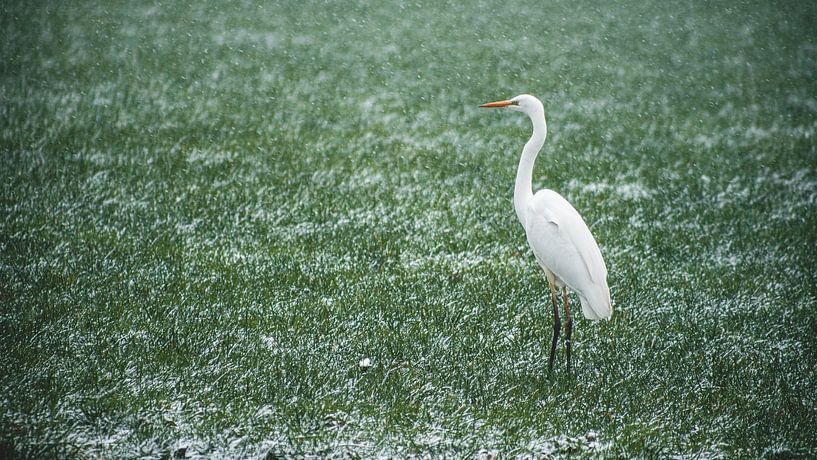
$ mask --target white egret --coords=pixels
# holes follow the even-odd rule
[[[567,288],[572,289],[579,296],[584,316],[592,320],[609,319],[612,314],[612,306],[607,279],[607,270],[599,247],[583,219],[573,206],[557,192],[547,189],[541,190],[534,194],[532,190],[532,173],[535,160],[546,139],[547,129],[543,106],[540,100],[524,93],[511,99],[483,104],[481,108],[504,108],[525,113],[532,121],[533,133],[523,149],[516,176],[513,203],[518,218],[526,233],[528,242],[537,261],[544,271],[550,287],[554,318],[553,336],[548,366],[551,371],[561,328],[556,290],[562,291],[565,316],[565,336],[567,368],[570,373],[570,363],[572,324]]]

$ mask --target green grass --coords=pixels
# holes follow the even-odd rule
[[[84,2],[4,4],[0,9],[0,305],[0,455],[28,457],[168,457],[184,449],[186,456],[463,456],[782,457],[817,456],[817,8],[807,2],[441,2],[177,4],[173,3]],[[561,353],[552,377],[546,375],[550,320],[546,282],[531,255],[510,204],[516,163],[530,126],[523,115],[477,110],[477,104],[528,92],[543,98],[551,132],[535,172],[535,185],[562,192],[585,217],[605,254],[616,312],[611,322],[576,321],[573,375],[567,375]]]

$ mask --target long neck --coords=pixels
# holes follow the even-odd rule
[[[518,218],[524,227],[526,227],[525,214],[529,201],[533,198],[532,183],[532,176],[535,160],[545,141],[547,133],[547,128],[544,113],[543,111],[537,111],[529,115],[533,126],[533,132],[530,138],[524,147],[517,171],[513,203]]]

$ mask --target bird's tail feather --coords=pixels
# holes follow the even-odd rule
[[[592,303],[585,296],[580,296],[580,299],[582,307],[582,311],[585,317],[592,320],[610,319],[613,311],[612,304],[608,294],[605,298],[593,299]]]

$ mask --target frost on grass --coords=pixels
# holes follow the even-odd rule
[[[517,256],[514,247],[506,244],[499,244],[488,246],[482,246],[474,250],[453,253],[444,251],[436,252],[401,252],[401,262],[405,268],[414,271],[434,269],[442,269],[450,273],[459,273],[473,269],[483,268],[481,269],[502,267],[533,268],[531,264],[532,259]]]
[[[604,181],[587,183],[583,183],[576,179],[571,179],[567,185],[568,190],[575,190],[582,193],[587,193],[593,195],[608,195],[610,200],[639,201],[645,200],[651,197],[652,193],[650,189],[639,183],[630,181],[623,177],[619,177],[608,181]]]
[[[611,442],[605,442],[599,439],[599,435],[594,431],[590,431],[581,436],[568,436],[564,434],[547,438],[532,439],[526,446],[526,450],[530,453],[537,456],[542,455],[547,457],[576,456],[602,456],[614,446]]]
[[[639,14],[643,5],[624,3],[571,16],[571,3],[552,3],[553,15],[510,8],[519,35],[489,29],[484,9],[461,4],[446,14],[432,4],[370,7],[364,19],[353,5],[294,3],[217,9],[208,4],[116,7],[78,4],[56,16],[36,8],[2,18],[11,39],[1,52],[12,70],[0,91],[0,132],[5,148],[0,284],[8,288],[4,320],[11,357],[33,368],[7,366],[1,402],[6,438],[36,456],[38,446],[66,446],[67,455],[168,458],[181,451],[189,457],[420,456],[430,452],[454,456],[640,456],[655,432],[666,456],[784,455],[815,445],[797,429],[813,425],[812,362],[811,226],[817,203],[817,171],[813,164],[817,104],[812,86],[816,50],[789,11],[759,4],[741,11],[666,4],[668,15]],[[544,284],[527,283],[538,273],[510,205],[514,162],[529,127],[526,119],[479,112],[475,104],[524,91],[546,97],[556,140],[579,166],[561,190],[589,220],[588,203],[605,210],[600,242],[610,265],[621,313],[601,328],[579,328],[575,351],[594,379],[615,381],[613,389],[597,390],[580,373],[575,386],[536,382],[545,330],[538,307]],[[619,407],[636,434],[625,440],[591,402],[608,400]],[[575,393],[575,408],[538,415],[524,412],[529,402],[541,413],[555,399]],[[539,33],[562,38],[546,59],[530,42]],[[552,430],[547,423],[582,426],[574,431]],[[689,412],[702,415],[690,429]],[[502,416],[515,427],[505,432]]]

